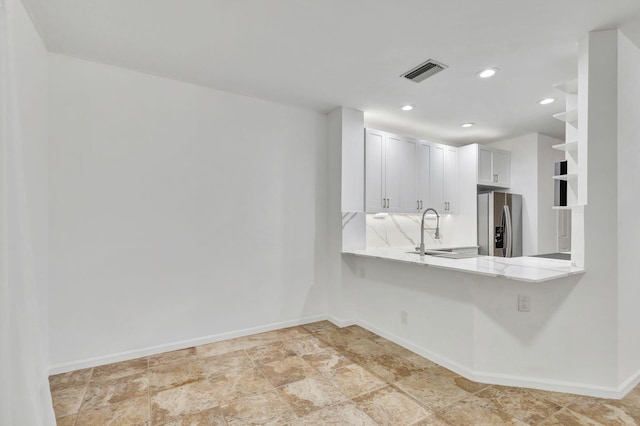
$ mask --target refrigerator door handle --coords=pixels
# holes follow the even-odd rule
[[[503,217],[505,237],[506,241],[504,255],[505,253],[505,257],[512,257],[512,221],[509,206],[505,205],[503,208]]]

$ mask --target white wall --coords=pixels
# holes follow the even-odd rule
[[[619,380],[623,381],[640,371],[640,341],[638,337],[640,320],[640,311],[636,303],[640,298],[640,288],[637,271],[638,255],[638,242],[640,238],[640,223],[638,216],[640,193],[640,126],[640,81],[640,49],[623,34],[618,33],[618,97],[617,101],[618,119],[618,151],[617,156],[618,202],[618,213],[617,218],[619,290],[618,294],[619,330],[619,349],[620,357]],[[608,224],[610,220],[604,220]]]
[[[20,278],[20,288],[14,288],[9,299],[15,317],[2,313],[2,321],[7,321],[12,329],[9,333],[15,338],[12,342],[3,342],[2,352],[9,351],[11,360],[9,375],[5,375],[5,366],[3,366],[0,424],[55,424],[47,378],[48,362],[46,335],[48,331],[47,323],[48,253],[48,191],[47,180],[48,146],[48,107],[47,103],[48,85],[48,60],[46,48],[28,14],[19,0],[3,3],[8,10],[9,30],[8,35],[15,61],[15,88],[17,99],[18,127],[20,146],[22,150],[22,176],[17,177],[18,184],[24,179],[27,225],[31,247],[14,247],[9,245],[9,256],[13,261],[29,259],[28,250],[33,254],[33,263],[10,264],[11,275],[8,270],[1,273],[10,279],[18,271],[25,272],[25,268],[33,267],[33,271],[27,270]],[[11,401],[5,401],[4,386],[9,386]],[[4,102],[10,102],[13,97],[3,90]],[[22,193],[21,188],[10,188],[9,194]],[[32,275],[35,280],[35,289],[29,285]],[[8,209],[20,209],[22,206],[10,205]],[[12,227],[21,228],[14,222],[10,222]],[[8,203],[14,203],[14,199],[10,198]],[[13,253],[14,249],[21,253]]]
[[[50,160],[50,314],[51,364],[59,370],[114,360],[220,338],[223,333],[241,333],[308,320],[326,313],[324,279],[327,251],[326,207],[327,157],[325,115],[72,58],[50,54],[51,155]]]
[[[554,166],[556,162],[565,160],[565,154],[561,151],[552,148],[553,145],[564,143],[564,141],[541,134],[538,134],[537,154],[538,164],[537,170],[538,174],[537,181],[538,203],[537,219],[538,239],[537,254],[558,252],[558,236],[557,231],[558,211],[552,209],[554,202],[554,181],[552,177],[555,173]]]
[[[17,90],[21,126],[20,128],[24,159],[24,167],[30,228],[35,265],[36,280],[38,288],[40,307],[42,314],[42,324],[43,336],[47,333],[46,315],[48,291],[48,184],[47,180],[48,162],[48,60],[46,48],[22,4],[18,0],[15,10],[14,31]]]

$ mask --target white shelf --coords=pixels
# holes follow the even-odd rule
[[[560,83],[553,86],[556,89],[566,94],[577,94],[578,92],[578,80],[576,79],[571,81],[563,83]]]
[[[554,118],[559,120],[570,124],[575,127],[577,127],[578,117],[578,111],[576,110],[570,110],[572,111],[568,111],[560,113],[554,114],[553,117]]]
[[[572,141],[566,143],[554,145],[551,147],[557,150],[568,152],[572,152],[577,150],[578,146],[578,142],[576,141]]]
[[[575,206],[553,206],[552,209],[555,210],[570,210]]]
[[[563,175],[557,175],[553,176],[554,181],[555,180],[559,180],[566,181],[577,178],[578,175],[576,174],[567,174]]]

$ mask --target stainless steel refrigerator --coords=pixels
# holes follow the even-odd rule
[[[517,257],[522,256],[522,195],[500,192],[478,193],[478,236],[479,254],[503,257]]]

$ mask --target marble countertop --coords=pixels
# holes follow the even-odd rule
[[[524,282],[537,283],[558,279],[573,275],[584,273],[585,269],[572,266],[571,261],[531,257],[520,257],[510,258],[487,256],[481,256],[469,258],[453,259],[427,255],[422,258],[417,253],[406,253],[414,249],[411,247],[387,247],[383,248],[373,248],[362,250],[343,251],[344,254],[376,258],[464,272],[480,275],[505,278]]]

